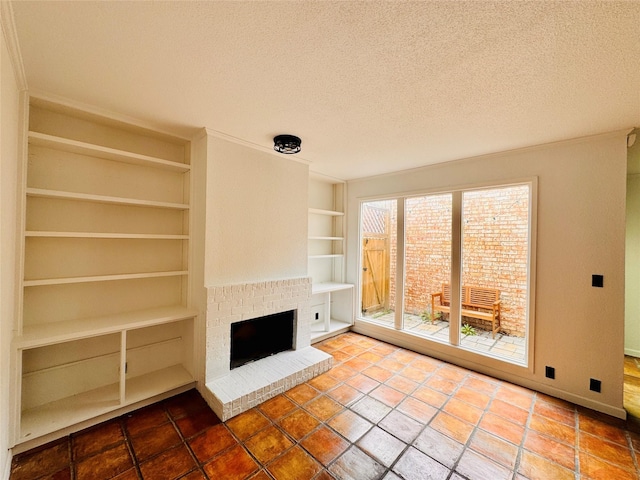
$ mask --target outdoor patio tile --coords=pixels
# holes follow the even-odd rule
[[[565,468],[555,463],[540,456],[525,450],[523,451],[521,460],[517,471],[526,478],[530,480],[575,480],[575,476],[574,471]],[[620,479],[620,477],[609,477],[609,479]]]
[[[346,410],[333,418],[328,423],[328,425],[351,442],[354,443],[362,437],[373,425],[373,424],[363,418],[350,410]]]
[[[297,440],[301,439],[317,427],[321,422],[300,407],[284,418],[280,419],[279,424],[283,430],[287,432],[290,436]]]
[[[453,468],[464,450],[464,445],[450,437],[434,429],[429,426],[420,434],[414,442],[414,446],[421,451],[449,468]]]
[[[366,394],[378,386],[381,383],[365,375],[360,374],[344,382],[347,384]]]
[[[506,467],[511,470],[515,467],[517,455],[519,450],[517,446],[506,441],[481,429],[477,429],[474,433],[470,444],[470,448],[479,453]]]
[[[407,444],[413,442],[422,429],[424,425],[397,410],[392,410],[378,425],[382,428]]]
[[[393,470],[399,474],[403,480],[446,480],[450,473],[450,470],[423,453],[414,448],[409,448],[402,456],[394,466]]]
[[[323,425],[302,441],[301,444],[312,456],[322,464],[326,466],[345,451],[351,444],[328,428]]]
[[[501,465],[480,454],[468,449],[463,454],[455,470],[467,478],[479,479],[506,480],[511,479],[513,471]]]
[[[525,441],[524,448],[554,462],[572,470],[575,468],[575,459],[576,453],[574,448],[556,441],[550,438],[531,430],[527,432]]]
[[[467,442],[473,430],[473,426],[455,417],[444,412],[438,413],[430,424],[430,427],[446,435],[463,444]]]
[[[378,427],[374,427],[361,438],[357,443],[359,448],[387,467],[391,466],[406,447],[406,444],[396,438],[385,431]]]

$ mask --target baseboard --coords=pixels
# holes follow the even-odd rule
[[[626,354],[624,355],[635,357],[640,357],[640,350],[625,348],[624,353]]]

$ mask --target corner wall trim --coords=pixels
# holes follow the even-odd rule
[[[12,65],[17,86],[19,91],[25,91],[28,89],[26,76],[22,59],[17,33],[15,25],[15,21],[11,2],[3,0],[0,4],[0,22]]]

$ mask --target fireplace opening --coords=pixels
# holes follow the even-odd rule
[[[295,310],[283,312],[231,324],[231,351],[230,368],[234,369],[247,363],[278,353],[293,349],[293,340],[295,320]]]

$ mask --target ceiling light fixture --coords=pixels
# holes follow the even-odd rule
[[[301,139],[297,136],[285,134],[286,135],[277,135],[274,139],[274,150],[280,153],[287,154],[295,154],[301,151]]]

